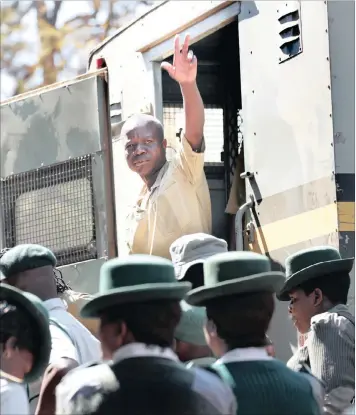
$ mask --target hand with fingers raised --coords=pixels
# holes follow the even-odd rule
[[[183,44],[181,47],[180,42],[179,35],[176,35],[174,43],[174,50],[173,65],[168,62],[162,62],[161,68],[167,71],[171,78],[178,82],[181,85],[194,83],[196,81],[197,71],[197,58],[189,48],[189,43],[190,37],[187,33]]]

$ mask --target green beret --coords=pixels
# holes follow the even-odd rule
[[[5,279],[13,275],[32,269],[39,268],[45,266],[49,266],[56,267],[56,258],[52,251],[47,248],[40,245],[30,244],[21,244],[12,248],[5,253],[0,260],[0,280]]]
[[[180,341],[188,343],[199,346],[203,346],[207,345],[204,334],[203,329],[206,319],[206,312],[205,307],[197,307],[191,306],[184,301],[181,301],[182,315],[179,323],[175,331],[175,338]]]

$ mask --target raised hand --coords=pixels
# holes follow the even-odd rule
[[[178,82],[180,85],[191,84],[196,81],[197,71],[197,58],[189,48],[189,43],[190,37],[186,34],[184,42],[181,48],[180,42],[179,35],[176,35],[174,43],[174,52],[173,65],[168,62],[162,62],[161,68],[167,71],[171,78]]]

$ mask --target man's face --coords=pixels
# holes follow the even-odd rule
[[[316,296],[316,292],[314,291],[308,295],[301,289],[297,289],[289,293],[290,298],[289,313],[294,324],[298,331],[302,334],[307,333],[310,327],[311,319],[317,313],[319,300]]]
[[[166,140],[156,137],[150,129],[143,127],[136,128],[124,135],[125,154],[128,165],[131,170],[137,173],[142,177],[148,177],[158,171],[162,167],[166,160],[165,156]]]

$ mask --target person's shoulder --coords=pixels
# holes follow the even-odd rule
[[[230,386],[221,379],[218,375],[200,367],[193,367],[187,370],[194,372],[195,377],[193,385],[193,389],[207,399],[219,411],[216,413],[231,414],[235,414],[237,411],[237,405],[236,398]]]
[[[102,399],[103,395],[110,391],[118,389],[119,385],[115,376],[107,363],[93,362],[92,363],[81,366],[71,371],[64,377],[56,388],[57,413],[86,413],[94,409]]]
[[[97,393],[103,391],[108,384],[118,385],[116,378],[110,367],[107,363],[95,362],[91,362],[74,369],[67,374],[61,381],[57,388],[57,391],[60,396],[66,396],[70,399],[76,399],[80,396],[84,397],[88,396],[92,393]]]
[[[28,400],[25,388],[23,384],[18,383],[9,381],[3,378],[0,378],[0,393],[1,413],[6,414],[24,414],[29,413],[29,407]]]
[[[231,396],[231,388],[216,374],[202,367],[194,366],[187,370],[190,370],[194,372],[195,380],[195,384],[200,386],[204,389],[214,389],[215,392],[219,394]]]
[[[354,337],[355,326],[353,320],[353,316],[348,317],[348,312],[340,315],[337,309],[333,309],[326,312],[319,314],[315,315],[311,320],[311,324],[310,331],[317,334],[318,336],[329,337],[334,337],[343,334],[347,333],[349,337],[355,338]]]
[[[316,315],[312,317],[311,322],[311,327],[326,325],[333,327],[338,327],[340,328],[345,325],[354,325],[350,320],[352,318],[351,314],[349,319],[345,314],[349,314],[348,312],[339,314],[337,307],[335,308],[325,312]]]

